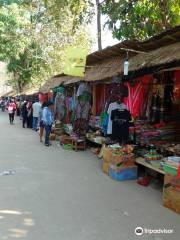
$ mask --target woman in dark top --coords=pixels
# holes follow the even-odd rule
[[[27,103],[26,101],[25,101],[22,106],[21,110],[22,120],[22,127],[25,128],[25,123],[27,125],[28,114]]]
[[[32,104],[34,104],[32,102],[28,102],[27,105],[28,114],[27,119],[27,126],[28,128],[32,128],[33,116]]]

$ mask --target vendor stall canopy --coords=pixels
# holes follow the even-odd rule
[[[42,85],[39,90],[40,92],[45,93],[49,92],[53,89],[63,84],[64,85],[69,85],[80,81],[83,79],[80,77],[75,77],[66,75],[62,73],[63,74],[56,75],[54,76]]]
[[[87,56],[87,65],[85,77],[85,81],[94,81],[105,80],[110,79],[115,76],[122,75],[124,68],[124,60],[125,62],[127,52],[129,52],[129,67],[130,77],[134,77],[150,73],[153,71],[161,70],[165,68],[170,68],[180,66],[180,26],[177,26],[158,35],[147,40],[142,42],[134,41],[125,41],[108,48],[93,53]]]

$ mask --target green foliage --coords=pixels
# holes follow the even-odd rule
[[[134,39],[143,40],[156,34],[164,30],[175,26],[180,24],[180,0],[118,0],[106,0],[102,6],[102,10],[103,14],[107,14],[109,18],[106,23],[113,32],[114,37],[118,38],[119,40],[126,39]]]
[[[8,72],[12,73],[12,78],[10,82],[12,86],[18,87],[18,91],[21,91],[24,86],[30,83],[41,85],[39,84],[54,74],[60,73],[63,69],[63,65],[67,46],[71,45],[76,46],[90,46],[90,39],[86,31],[85,26],[79,17],[80,15],[85,19],[83,15],[85,11],[85,7],[79,6],[78,4],[86,1],[65,1],[61,1],[29,0],[25,1],[17,0],[11,0],[7,1],[0,1],[0,61],[6,61],[8,65]]]

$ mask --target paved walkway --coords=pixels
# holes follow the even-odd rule
[[[101,165],[99,160],[89,152],[73,152],[64,150],[56,144],[49,148],[44,147],[39,141],[37,134],[31,130],[27,129],[22,129],[18,119],[15,120],[15,125],[9,125],[7,113],[0,113],[0,171],[5,170],[15,170],[15,174],[10,176],[0,176],[0,240],[8,239],[47,240],[111,240],[158,239],[178,240],[180,235],[180,216],[165,208],[161,204],[161,192],[150,187],[145,188],[138,185],[133,181],[121,182],[115,182],[101,172]],[[149,228],[167,228],[174,229],[175,234],[167,235],[145,235],[138,238],[134,233],[134,229],[138,226]]]

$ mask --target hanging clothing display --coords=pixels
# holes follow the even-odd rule
[[[127,98],[124,101],[133,117],[135,118],[139,116],[141,113],[141,116],[142,116],[147,106],[148,99],[145,99],[148,97],[149,93],[149,91],[148,93],[150,83],[152,80],[152,75],[148,75],[141,78],[135,79],[134,84],[133,86],[129,81],[127,84],[129,94]],[[140,109],[144,109],[144,111],[142,113]],[[143,98],[143,102],[142,100]]]
[[[73,131],[80,136],[85,135],[88,128],[88,124],[90,116],[91,104],[91,97],[92,99],[90,92],[89,87],[87,84],[83,83],[82,82],[79,86],[76,96],[78,96],[76,101],[75,104],[75,119],[73,127]],[[73,102],[72,103],[73,105]]]
[[[118,144],[127,143],[129,136],[129,128],[131,119],[131,115],[129,111],[125,109],[115,109],[117,110],[113,110],[111,114],[112,126],[112,139],[118,142],[120,143]]]
[[[180,99],[180,71],[175,71],[174,76],[174,85],[173,96],[175,100],[176,102],[176,99],[179,103]]]
[[[83,95],[83,94],[85,91],[90,93],[90,90],[88,85],[86,84],[88,83],[80,83],[80,84],[77,91],[76,96],[78,97],[82,95]]]
[[[85,101],[81,101],[77,100],[76,108],[75,109],[75,113],[76,119],[84,119],[88,120],[89,119],[90,107],[90,103]]]
[[[81,135],[85,135],[86,132],[88,127],[88,123],[90,115],[90,103],[86,101],[81,101],[77,100],[75,111],[75,121],[73,127],[73,131],[78,134]]]
[[[63,93],[57,93],[56,98],[55,96],[55,100],[54,111],[57,119],[61,121],[65,116],[65,109],[66,111],[65,102],[65,97]]]
[[[111,112],[116,109],[127,109],[126,105],[122,103],[121,104],[117,102],[112,102],[114,103],[110,103],[108,109],[107,114],[108,112],[109,117],[108,121],[107,134],[110,135],[112,134],[112,123],[111,116]]]

